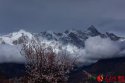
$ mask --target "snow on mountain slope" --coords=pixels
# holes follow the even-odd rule
[[[24,30],[19,30],[21,31],[11,33],[7,35],[0,36],[0,43],[5,43],[11,45],[15,45],[12,43],[20,38],[20,37],[25,36],[26,36],[30,39],[32,39],[33,35],[31,33],[27,32]]]
[[[87,64],[93,63],[100,59],[105,58],[118,57],[122,57],[120,56],[119,56],[119,52],[124,51],[125,46],[124,41],[125,43],[125,39],[123,37],[119,37],[112,33],[105,33],[103,34],[98,31],[94,26],[90,26],[87,30],[83,31],[79,30],[66,30],[65,32],[61,33],[57,33],[50,31],[45,31],[40,33],[36,33],[34,34],[23,30],[17,31],[19,32],[14,32],[7,35],[0,36],[0,44],[5,44],[5,45],[7,44],[11,46],[15,46],[16,47],[15,50],[17,50],[18,44],[19,46],[22,42],[21,43],[21,38],[25,36],[29,41],[33,39],[31,38],[38,39],[45,47],[47,46],[51,46],[56,53],[63,51],[67,52],[70,56],[71,57],[79,57],[79,62]],[[9,54],[13,55],[11,54],[13,53],[9,53],[8,52],[12,52],[10,51],[7,52]],[[4,51],[5,53],[7,51],[5,49]],[[121,49],[122,47],[122,51]],[[118,55],[116,55],[117,53]],[[1,46],[3,45],[0,45]]]
[[[49,41],[54,40],[54,41],[58,41],[62,43],[64,45],[70,44],[75,46],[79,48],[84,48],[85,44],[85,42],[88,38],[92,37],[99,36],[103,38],[109,38],[114,41],[120,40],[122,38],[115,35],[116,34],[106,32],[106,33],[103,34],[98,31],[94,26],[90,26],[87,30],[83,31],[79,30],[66,30],[65,32],[61,33],[57,33],[50,31],[52,32],[48,31],[50,32],[47,31],[36,34],[38,35],[35,36],[41,39],[43,39],[43,38]]]
[[[31,40],[32,38],[36,38],[40,40],[42,44],[45,44],[47,46],[52,46],[55,51],[58,52],[59,50],[66,49],[68,52],[73,53],[74,53],[79,50],[84,48],[85,46],[85,42],[88,38],[92,37],[99,36],[102,38],[109,38],[113,41],[117,41],[118,40],[120,42],[124,42],[125,40],[124,38],[119,37],[112,33],[108,33],[108,32],[105,34],[100,33],[94,26],[90,26],[87,30],[83,31],[79,30],[66,30],[65,32],[61,33],[56,33],[51,31],[47,31],[39,33],[33,34],[24,30],[19,30],[18,32],[14,32],[7,35],[0,36],[0,44],[4,44],[15,45],[23,43],[21,42],[20,41],[21,37],[26,36],[28,40]]]
[[[15,45],[14,42],[14,41],[18,41],[22,36],[25,36],[30,40],[35,36],[29,32],[28,32],[24,30],[19,30],[18,32],[14,32],[7,35],[0,36],[0,44],[6,44],[11,45]],[[74,48],[78,48],[74,46],[69,44],[67,45],[63,45],[61,42],[53,40],[49,40],[44,37],[45,36],[40,36],[39,39],[41,42],[41,43],[46,45],[47,46],[52,46],[52,49],[53,47],[55,51],[58,52],[59,50],[67,48],[67,50],[71,52],[72,54],[74,49]],[[54,32],[47,31],[47,33],[52,35],[55,36]]]
[[[123,39],[122,38],[115,35],[116,34],[106,32],[105,34],[100,33],[94,26],[90,26],[87,30],[83,31],[79,30],[66,30],[65,32],[61,33],[57,33],[50,31],[46,31],[39,33],[33,34],[24,30],[19,30],[21,31],[11,33],[7,35],[0,36],[0,43],[4,43],[12,45],[14,45],[14,43],[12,42],[19,40],[22,36],[26,36],[27,38],[31,40],[33,37],[37,38],[41,41],[45,41],[47,43],[52,42],[63,43],[61,44],[66,45],[70,44],[80,48],[83,47],[84,47],[84,43],[86,40],[87,39],[90,37],[101,36],[99,37],[105,38],[109,38],[114,41],[120,40],[122,41]]]

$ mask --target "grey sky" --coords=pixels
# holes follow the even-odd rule
[[[125,35],[125,0],[0,0],[0,33],[6,33],[16,31],[20,29],[24,29],[28,31],[35,32],[40,32],[44,30],[63,31],[66,29],[73,29],[71,28],[78,29],[76,28],[81,29],[83,30],[91,25],[93,25],[99,29],[101,31],[106,31],[115,32],[119,34]]]

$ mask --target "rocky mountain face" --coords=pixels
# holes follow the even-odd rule
[[[7,35],[4,35],[0,36],[0,44],[7,44],[14,45],[22,43],[22,37],[26,37],[27,40],[32,39],[34,37],[40,39],[42,42],[42,40],[51,41],[59,42],[63,44],[64,45],[71,44],[76,46],[80,48],[80,47],[84,47],[84,44],[85,40],[89,38],[90,37],[99,36],[103,38],[109,38],[114,41],[120,40],[121,39],[125,39],[120,37],[119,37],[116,35],[112,33],[107,32],[103,34],[101,33],[92,25],[93,26],[91,26],[86,30],[83,31],[79,30],[66,30],[65,32],[61,33],[57,33],[50,31],[46,31],[39,33],[34,34],[32,33],[27,32],[23,30],[17,31],[19,32],[14,32]]]
[[[61,33],[49,32],[51,31],[47,32],[42,32],[39,34],[37,34],[37,37],[43,37],[48,40],[53,40],[58,41],[64,44],[69,44],[69,43],[78,47],[84,47],[84,44],[85,40],[89,38],[90,37],[99,36],[103,38],[109,38],[114,41],[116,41],[120,39],[121,37],[116,36],[115,34],[106,32],[105,34],[100,33],[94,26],[90,26],[87,30],[83,31],[79,30],[66,30],[65,32]]]

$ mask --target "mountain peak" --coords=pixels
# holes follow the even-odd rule
[[[87,30],[91,31],[95,31],[98,32],[98,30],[94,27],[96,26],[91,25]]]
[[[17,32],[20,33],[26,33],[26,31],[22,29],[21,29]]]
[[[106,32],[106,34],[110,39],[116,41],[114,40],[118,40],[122,37],[119,37],[116,35],[112,33]]]
[[[26,36],[30,39],[32,39],[33,35],[31,33],[24,30],[18,30],[20,31],[9,33],[10,34],[0,36],[1,41],[6,42],[4,43],[11,45],[15,45],[13,43],[14,41],[18,41],[23,35]]]
[[[16,32],[11,33],[11,39],[12,37],[17,39],[23,35],[28,36],[31,40],[32,38],[32,34],[31,33],[26,31],[22,29]]]
[[[69,33],[76,33],[80,30],[71,29],[70,30],[66,30],[64,33],[68,34]]]
[[[94,36],[101,34],[100,33],[92,24],[87,30],[86,32],[91,35]]]

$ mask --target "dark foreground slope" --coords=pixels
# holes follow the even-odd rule
[[[103,74],[108,73],[122,74],[124,74],[125,76],[125,58],[114,58],[112,59],[106,59],[100,60],[96,63],[89,66],[85,68],[84,69],[89,72],[92,73],[98,74],[103,73]]]
[[[95,76],[99,74],[110,75],[108,74],[115,75],[125,75],[125,58],[115,58],[111,59],[107,59],[99,60],[98,62],[88,66],[84,67],[76,68],[78,69],[74,71],[70,74],[70,78],[69,83],[78,83],[87,78],[88,78],[89,75],[93,75]],[[25,65],[20,63],[1,63],[0,66],[0,77],[4,77],[9,78],[19,77],[25,75]],[[85,71],[87,72],[84,72]]]
[[[19,77],[25,74],[25,65],[22,63],[1,63],[0,66],[0,76],[3,76],[7,78]]]
[[[100,60],[97,62],[91,65],[84,67],[79,68],[75,71],[71,73],[69,82],[72,83],[78,83],[89,78],[90,75],[91,77],[91,75],[96,77],[96,76],[100,74],[107,75],[124,75],[125,77],[125,58],[114,58],[112,59],[106,59]],[[93,79],[93,82],[94,83],[97,83],[95,82],[94,81]]]

